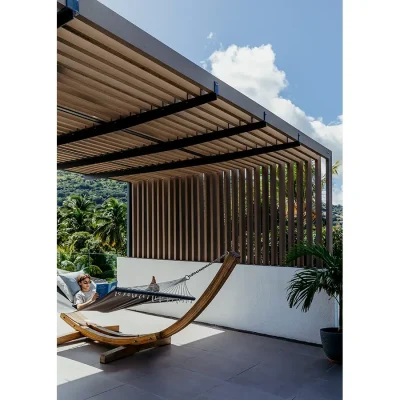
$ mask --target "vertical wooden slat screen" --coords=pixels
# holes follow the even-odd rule
[[[225,218],[226,220],[224,213],[224,202],[226,202],[226,198],[224,194],[224,184],[223,186],[224,173],[220,171],[219,176],[219,182],[220,192],[219,211],[221,218],[217,220],[218,225],[219,223],[220,229],[220,249],[218,253],[218,257],[219,256],[226,252],[226,245],[224,232],[225,222],[226,224]]]
[[[151,186],[151,182],[147,181],[146,184],[146,191],[147,205],[146,216],[147,244],[147,258],[151,258],[152,256],[151,252],[152,248],[151,242],[152,234],[152,212],[153,206],[152,201]]]
[[[276,183],[277,185],[276,176],[276,165],[273,165],[270,169],[270,199],[271,217],[270,221],[271,233],[271,265],[279,265],[278,257],[277,236],[277,222],[278,224],[277,215],[277,208]]]
[[[312,229],[312,222],[313,218],[312,213],[312,161],[310,158],[306,163],[306,235],[308,243],[312,243],[313,239],[312,234],[313,236]],[[312,256],[307,256],[305,261],[307,266],[312,266]]]
[[[247,259],[246,248],[246,236],[245,227],[246,223],[245,218],[245,170],[239,169],[239,228],[239,237],[240,259],[242,264],[245,264]]]
[[[209,180],[209,207],[210,213],[209,226],[209,230],[208,235],[210,239],[209,243],[210,245],[210,260],[214,260],[216,257],[215,247],[216,243],[216,232],[215,228],[216,212],[216,201],[215,178],[215,174],[211,174]]]
[[[231,209],[232,205],[231,196],[231,184],[230,182],[231,176],[229,171],[224,171],[223,178],[224,197],[223,206],[223,211],[225,220],[224,221],[224,247],[223,252],[225,252],[232,249],[232,239],[233,235],[232,230],[232,218]]]
[[[217,193],[216,198],[217,206],[216,213],[217,235],[217,244],[216,253],[218,258],[223,253],[224,249],[223,250],[224,244],[223,245],[224,234],[223,236],[224,230],[224,220],[223,207],[222,205],[224,201],[223,180],[223,174],[224,173],[220,172],[216,174],[216,191]]]
[[[263,265],[269,265],[270,261],[269,254],[269,193],[268,170],[268,166],[264,165],[262,168],[262,256],[263,260],[262,261]]]
[[[213,238],[212,243],[213,241],[213,253],[212,260],[216,259],[219,255],[218,254],[218,244],[219,238],[218,238],[220,233],[218,227],[218,221],[219,205],[218,201],[219,191],[218,177],[218,173],[214,174],[213,175],[212,183],[213,185],[213,199],[212,197],[213,215],[212,222]]]
[[[203,177],[203,181],[204,201],[203,205],[204,211],[204,239],[203,237],[204,243],[204,254],[202,260],[211,260],[210,245],[210,238],[209,234],[210,226],[210,212],[211,214],[210,205],[210,182],[211,176],[204,174]]]
[[[173,206],[174,212],[174,260],[178,260],[179,258],[179,217],[180,213],[179,202],[179,182],[180,180],[181,179],[177,178],[173,180],[174,190],[173,192],[174,196]]]
[[[280,265],[284,265],[285,258],[286,254],[286,209],[285,172],[285,168],[286,168],[285,164],[280,164],[278,168],[279,170],[279,259]]]
[[[316,220],[316,243],[323,245],[322,244],[322,193],[321,170],[321,160],[319,157],[315,162],[315,188]],[[322,263],[320,259],[317,259],[317,266],[322,266]]]
[[[170,179],[169,190],[169,230],[170,234],[169,243],[169,260],[175,260],[175,250],[176,234],[175,229],[176,231],[176,221],[175,217],[176,213],[176,206],[175,179]]]
[[[295,230],[294,219],[294,175],[293,177],[294,171],[294,167],[292,162],[288,164],[288,170],[287,168],[288,176],[287,180],[288,186],[288,247],[287,245],[288,251],[293,247],[294,243],[294,234]]]
[[[204,202],[202,206],[204,210],[204,251],[202,260],[207,260],[207,259],[211,260],[210,257],[210,238],[209,234],[210,220],[210,213],[211,211],[209,205],[210,205],[209,194],[209,183],[210,177],[205,174],[203,179],[204,185]]]
[[[185,183],[186,187],[184,200],[185,204],[185,234],[184,238],[185,248],[185,254],[184,259],[192,261],[192,242],[191,237],[193,236],[192,227],[192,220],[191,222],[192,215],[191,211],[192,203],[192,183],[193,177],[189,178],[185,177]]]
[[[329,252],[332,252],[333,248],[333,238],[332,227],[333,229],[332,220],[332,159],[326,159],[326,245]]]
[[[223,194],[220,192],[219,181],[219,173],[215,173],[213,181],[214,185],[214,199],[215,197],[214,204],[213,229],[215,233],[214,242],[214,254],[212,259],[219,257],[220,253],[221,246],[220,237],[220,201],[221,201],[220,196]]]
[[[147,242],[146,238],[147,234],[147,228],[146,224],[147,220],[147,209],[146,182],[142,182],[142,208],[141,212],[142,228],[141,237],[142,235],[142,257],[145,258],[147,257]]]
[[[132,243],[131,242],[132,250],[132,257],[138,257],[137,252],[136,244],[137,240],[137,233],[136,229],[137,223],[137,217],[136,210],[138,206],[137,201],[137,183],[132,183],[132,235],[132,239],[131,237]]]
[[[161,180],[157,180],[156,182],[155,180],[156,196],[156,209],[157,214],[156,233],[156,240],[157,242],[155,247],[156,249],[156,259],[161,259],[161,251],[162,245],[161,241],[162,227],[162,217],[161,206],[162,192],[162,188],[161,186],[163,181]]]
[[[149,244],[148,237],[149,230],[148,227],[148,215],[150,211],[151,206],[151,204],[149,208],[148,189],[148,181],[144,181],[146,182],[143,182],[142,201],[143,204],[142,209],[142,216],[143,220],[142,227],[142,237],[143,235],[142,248],[143,256],[144,258],[148,258],[148,242]]]
[[[157,221],[156,204],[155,182],[154,180],[150,182],[151,204],[151,241],[150,246],[151,250],[150,257],[152,259],[156,258],[156,244],[157,246],[156,237],[156,225]]]
[[[142,182],[137,183],[137,211],[136,209],[137,221],[136,233],[137,239],[137,256],[139,258],[143,258],[141,242],[142,244],[142,233],[141,229],[142,223],[142,214],[141,216],[142,202],[141,192],[142,190]]]
[[[296,214],[297,222],[297,239],[296,243],[299,244],[303,242],[304,228],[304,205],[303,186],[304,164],[302,161],[297,163],[296,177],[297,185],[296,189],[297,191],[297,210]],[[304,266],[304,258],[300,257],[298,260],[298,266]]]
[[[257,265],[261,265],[261,221],[260,198],[261,194],[260,189],[260,167],[256,167],[254,170],[254,246],[255,250],[253,263]]]
[[[184,238],[184,234],[185,214],[184,193],[185,190],[184,185],[184,179],[180,177],[179,182],[179,197],[178,201],[179,207],[179,211],[177,217],[177,218],[179,222],[179,242],[178,240],[179,246],[178,259],[183,261],[184,257],[183,250]]]
[[[238,221],[238,170],[234,169],[232,172],[232,244],[231,248],[234,250],[239,249],[238,228],[239,230]]]
[[[190,176],[191,184],[191,211],[190,209],[191,227],[191,254],[190,261],[197,261],[197,233],[198,233],[196,216],[197,214],[197,176]]]
[[[197,214],[198,236],[198,254],[197,252],[198,261],[205,259],[204,254],[204,226],[205,222],[204,209],[204,190],[203,185],[204,181],[203,179],[203,175],[197,176],[197,191],[198,201]]]
[[[254,232],[254,223],[253,217],[254,219],[253,200],[253,169],[249,167],[246,171],[246,192],[247,214],[247,264],[254,264],[254,242],[253,238]]]
[[[247,227],[246,231],[247,241],[247,264],[253,264],[254,262],[253,229],[254,231],[253,216],[253,168],[247,168],[246,173],[246,193],[247,215]]]
[[[301,243],[306,235],[306,241],[312,242],[315,232],[317,242],[322,243],[322,207],[321,158],[314,160],[281,163],[189,176],[132,183],[132,247],[134,257],[197,261],[212,261],[228,250],[236,250],[240,255],[242,264],[273,265],[284,265],[286,254],[296,243]],[[332,217],[330,221],[332,190],[332,177],[327,173],[327,236],[326,247],[332,246]],[[313,258],[299,259],[295,266],[313,265]],[[328,159],[327,169],[331,167]]]
[[[168,180],[167,182],[168,194],[168,243],[168,259],[171,260],[173,259],[173,197],[172,199],[173,191],[172,180]]]
[[[162,199],[161,203],[162,223],[162,259],[166,259],[167,257],[168,241],[168,225],[167,204],[168,204],[167,197],[168,192],[167,185],[167,181],[162,180],[161,182],[162,188]]]

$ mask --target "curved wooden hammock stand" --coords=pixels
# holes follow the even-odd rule
[[[117,346],[119,346],[100,355],[100,362],[104,364],[133,354],[146,349],[167,345],[171,343],[171,336],[177,333],[186,327],[198,317],[210,303],[220,290],[232,272],[239,260],[239,256],[234,252],[229,252],[219,270],[212,281],[202,295],[186,314],[170,326],[162,331],[148,334],[138,335],[123,334],[119,332],[119,326],[111,326],[103,327],[86,320],[81,312],[66,313],[61,313],[60,317],[68,324],[76,330],[72,333],[57,337],[57,345],[71,341],[80,338],[85,337],[101,343]]]

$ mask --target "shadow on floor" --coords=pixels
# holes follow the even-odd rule
[[[90,398],[94,400],[119,399],[161,399],[232,400],[247,399],[280,400],[284,399],[307,400],[342,400],[342,367],[329,363],[321,348],[267,337],[226,330],[212,336],[181,345],[171,345],[141,352],[127,358],[104,365],[99,362],[100,354],[111,348],[101,344],[82,341],[58,348],[58,399],[85,399]]]

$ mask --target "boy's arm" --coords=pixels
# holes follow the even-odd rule
[[[84,303],[80,303],[76,304],[77,309],[78,311],[81,310],[94,302],[95,302],[98,297],[99,296],[97,292],[95,292],[90,300]]]

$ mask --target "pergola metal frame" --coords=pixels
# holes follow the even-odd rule
[[[94,174],[90,175],[96,178],[104,178],[119,177],[129,175],[135,175],[154,172],[166,171],[203,165],[208,165],[230,161],[262,154],[266,154],[300,146],[300,142],[296,141],[286,143],[240,151],[232,153],[227,153],[190,159],[162,164],[151,165],[140,167],[109,171]]]
[[[58,169],[62,169],[73,168],[81,166],[91,165],[99,163],[113,161],[134,157],[159,153],[167,151],[183,149],[184,148],[236,135],[258,129],[267,126],[265,121],[258,122],[234,127],[209,133],[155,144],[143,147],[137,147],[98,156],[83,158],[73,161],[58,164]]]
[[[263,107],[166,46],[136,26],[95,0],[58,0],[57,26],[68,36],[59,38],[61,62],[58,67],[62,92],[62,104],[58,104],[60,133],[57,138],[59,156],[58,169],[64,169],[96,177],[111,177],[128,182],[128,237],[132,238],[132,183],[140,179],[148,179],[151,173],[180,169],[181,175],[189,177],[196,173],[223,173],[227,170],[266,165],[279,166],[279,175],[281,179],[285,177],[284,165],[288,165],[288,178],[293,180],[293,163],[307,164],[307,181],[310,186],[311,160],[317,164],[316,181],[320,178],[321,157],[326,160],[326,197],[327,247],[332,250],[332,152],[319,143]],[[125,112],[114,118],[94,117],[89,99],[101,92],[103,81],[87,75],[91,71],[98,72],[95,67],[82,74],[88,68],[87,61],[81,61],[71,54],[77,50],[84,57],[92,57],[96,63],[102,62],[98,54],[88,52],[83,45],[91,42],[96,44],[102,53],[108,51],[111,58],[117,54],[122,61],[151,74],[171,88],[171,94],[164,90],[164,95],[156,95],[157,87],[151,92],[144,90],[145,80],[137,78],[141,86],[136,87],[139,94],[132,102],[132,112]],[[106,95],[112,99],[115,110],[129,108],[122,100],[131,101],[129,95],[110,86]],[[132,51],[142,60],[148,60],[149,67],[137,64],[120,51],[122,44],[127,54]],[[118,51],[106,46],[101,46],[96,42],[103,34],[120,47]],[[97,34],[96,40],[78,31],[82,23]],[[97,114],[105,114],[106,100],[99,100]],[[129,75],[122,67],[113,64],[112,68],[120,74]],[[78,47],[68,38],[77,35],[81,43]],[[308,185],[306,195],[307,208],[311,205]],[[132,242],[128,239],[128,255],[132,255]],[[321,199],[316,203],[317,211],[321,214]],[[279,201],[285,201],[284,192],[280,190]],[[115,83],[121,78],[107,74]],[[157,174],[157,178],[177,176]],[[175,139],[170,139],[174,134],[174,127],[178,128]],[[321,221],[317,219],[317,231],[321,228]],[[75,96],[86,91],[87,96]],[[166,131],[159,136],[152,133]],[[316,188],[321,194],[320,182]],[[200,132],[194,126],[203,127]],[[311,217],[307,212],[307,224]]]
[[[170,104],[159,108],[150,110],[139,114],[132,115],[109,122],[105,122],[98,125],[62,135],[57,138],[57,146],[95,137],[129,128],[159,119],[186,110],[208,103],[217,99],[217,94],[213,92],[206,94],[202,95],[177,103]]]

